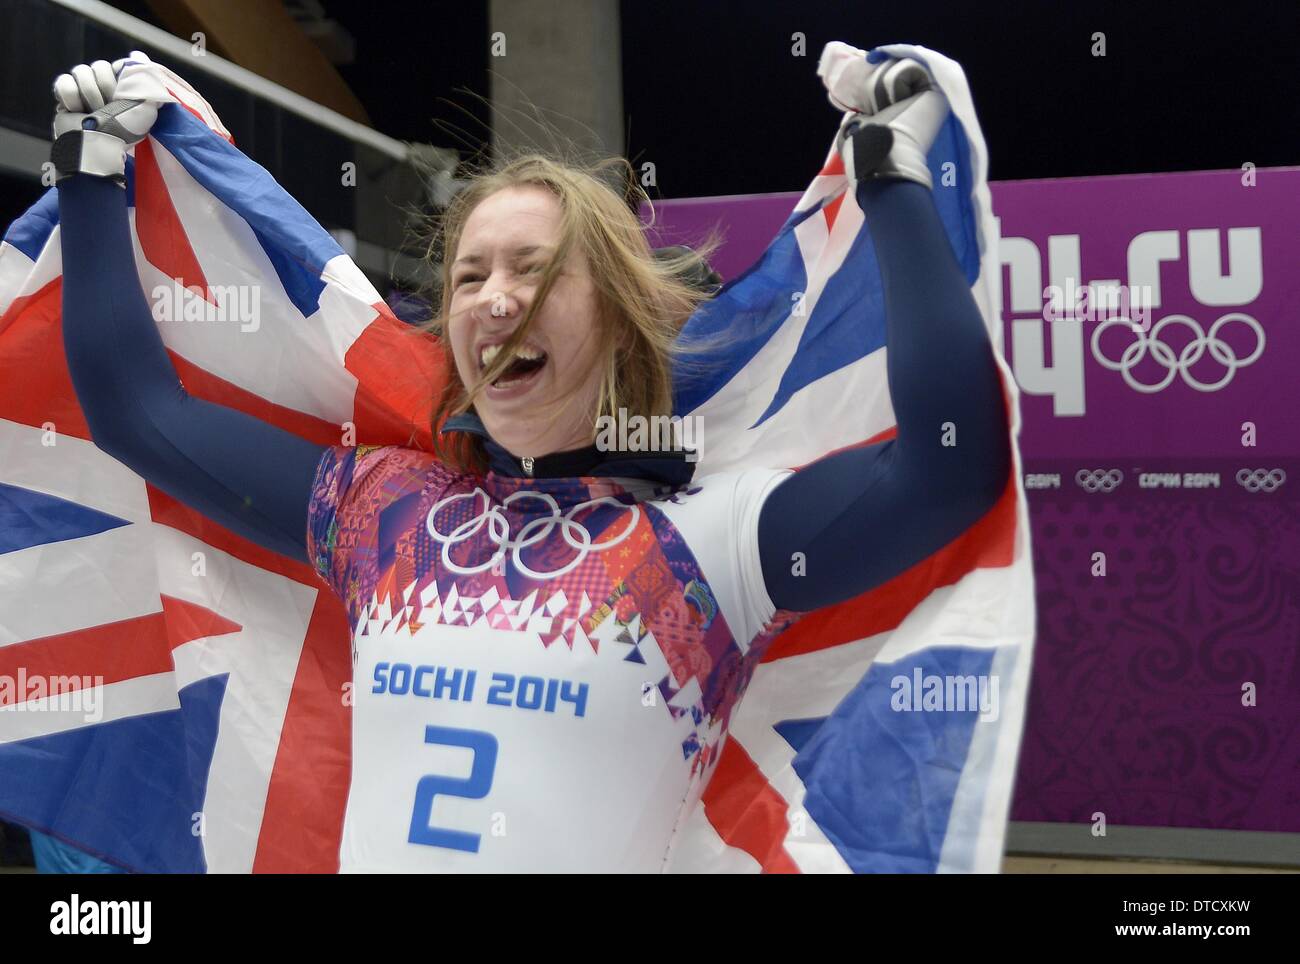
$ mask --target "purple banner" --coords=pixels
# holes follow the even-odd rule
[[[1300,246],[1300,168],[994,183],[991,188],[1000,225],[1005,350],[1022,390],[1022,447],[1037,576],[1038,638],[1013,819],[1093,823],[1100,812],[1109,824],[1300,832],[1300,510],[1292,494],[1300,476]],[[694,243],[715,227],[726,237],[714,265],[729,279],[753,262],[789,214],[798,194],[658,202],[655,206],[659,243]]]

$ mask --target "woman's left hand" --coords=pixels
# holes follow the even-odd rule
[[[118,78],[128,59],[124,58],[111,63],[101,60],[88,64],[80,64],[55,79],[52,89],[56,103],[53,131],[55,139],[65,133],[86,128],[114,136],[129,146],[144,138],[157,117],[157,105],[145,100],[115,100]],[[149,60],[143,53],[134,52],[130,60]]]
[[[949,111],[946,99],[934,86],[927,69],[916,60],[891,58],[872,64],[864,52],[840,43],[828,44],[818,67],[833,105],[851,112],[843,122],[836,142],[849,177],[857,181],[869,178],[903,178],[933,187],[926,156]]]

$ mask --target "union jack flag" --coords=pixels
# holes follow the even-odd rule
[[[60,330],[60,256],[56,196],[52,190],[9,228],[0,251],[0,678],[0,798],[0,815],[48,832],[122,866],[140,871],[334,871],[348,790],[350,638],[342,606],[307,567],[250,544],[161,492],[93,446],[64,364]],[[1017,458],[1002,500],[961,538],[871,593],[805,618],[775,642],[752,679],[711,782],[676,851],[674,869],[690,871],[990,871],[998,868],[1028,684],[1034,615],[1026,511]],[[128,194],[140,281],[214,304],[223,286],[260,287],[260,327],[164,323],[162,335],[188,392],[264,419],[322,444],[430,444],[429,402],[444,376],[430,344],[412,337],[330,235],[246,156],[193,87],[158,63],[128,62],[117,95],[162,101],[157,123],[128,162]],[[863,218],[834,150],[762,258],[690,321],[687,336],[726,330],[728,349],[705,378],[682,383],[677,410],[706,417],[711,437],[699,473],[756,465],[797,467],[837,449],[888,439],[895,427],[885,379],[883,297]],[[953,110],[929,157],[942,219],[997,347],[998,266],[984,143],[959,65],[924,48],[893,44],[870,56],[911,57],[926,65]],[[898,678],[995,680],[997,712],[890,712]],[[73,692],[95,680],[95,709],[48,689],[59,676]],[[1013,424],[1018,420],[1014,380],[1000,361]],[[834,44],[827,56],[868,56]]]

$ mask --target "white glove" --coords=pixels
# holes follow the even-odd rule
[[[849,177],[855,180],[871,178],[905,178],[933,187],[926,156],[949,111],[946,99],[933,85],[925,67],[913,59],[888,59],[874,65],[867,61],[864,52],[840,43],[827,44],[817,69],[826,84],[832,105],[851,112],[843,121],[836,141]]]
[[[56,109],[53,127],[55,142],[51,152],[58,180],[80,172],[124,182],[125,156],[127,147],[143,139],[157,118],[157,104],[140,100],[114,100],[118,77],[128,58],[123,58],[111,64],[102,60],[76,66],[68,73],[58,75],[53,85]],[[130,60],[148,62],[148,56],[133,50]]]

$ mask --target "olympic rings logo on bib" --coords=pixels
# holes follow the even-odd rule
[[[1148,331],[1128,318],[1111,318],[1098,325],[1093,331],[1091,345],[1094,358],[1107,369],[1120,372],[1130,388],[1143,393],[1156,393],[1168,386],[1178,374],[1189,387],[1204,392],[1218,391],[1230,382],[1238,369],[1255,363],[1265,348],[1265,332],[1257,320],[1243,313],[1233,312],[1220,317],[1206,333],[1192,317],[1180,314],[1172,314],[1163,318]],[[1232,321],[1242,322],[1253,331],[1256,345],[1245,358],[1239,358],[1229,344],[1218,336],[1221,329]],[[1109,358],[1100,348],[1102,332],[1115,325],[1127,325],[1138,338],[1125,349],[1118,360]],[[1200,360],[1207,350],[1214,359],[1226,369],[1224,375],[1214,382],[1201,382],[1190,373],[1190,368]],[[1160,339],[1161,332],[1173,322],[1192,330],[1193,339],[1177,353]],[[1166,374],[1154,384],[1141,383],[1130,372],[1147,356],[1148,352],[1153,360],[1166,369]]]
[[[637,527],[640,516],[639,506],[625,504],[607,495],[576,505],[562,513],[556,500],[549,494],[519,490],[496,505],[483,489],[476,487],[472,493],[462,493],[446,497],[433,505],[426,520],[427,530],[434,541],[442,545],[441,560],[449,571],[463,575],[476,574],[497,566],[509,557],[517,569],[528,578],[547,580],[565,575],[586,560],[591,552],[602,552],[623,542]],[[615,537],[596,543],[585,526],[574,518],[579,512],[600,504],[608,504],[629,511],[630,518],[626,528]],[[573,559],[554,571],[542,572],[530,568],[522,558],[523,550],[548,541],[558,525],[564,543],[577,552]],[[439,531],[435,519],[443,508],[458,502],[482,497],[482,511],[447,533]],[[512,538],[509,519],[504,509],[524,499],[539,500],[549,508],[549,514],[529,520]],[[452,547],[465,543],[481,545],[484,537],[496,550],[484,561],[471,565],[456,563],[451,557]]]
[[[1256,469],[1252,470],[1242,468],[1236,475],[1237,482],[1249,492],[1274,492],[1286,481],[1286,472],[1281,469]]]

